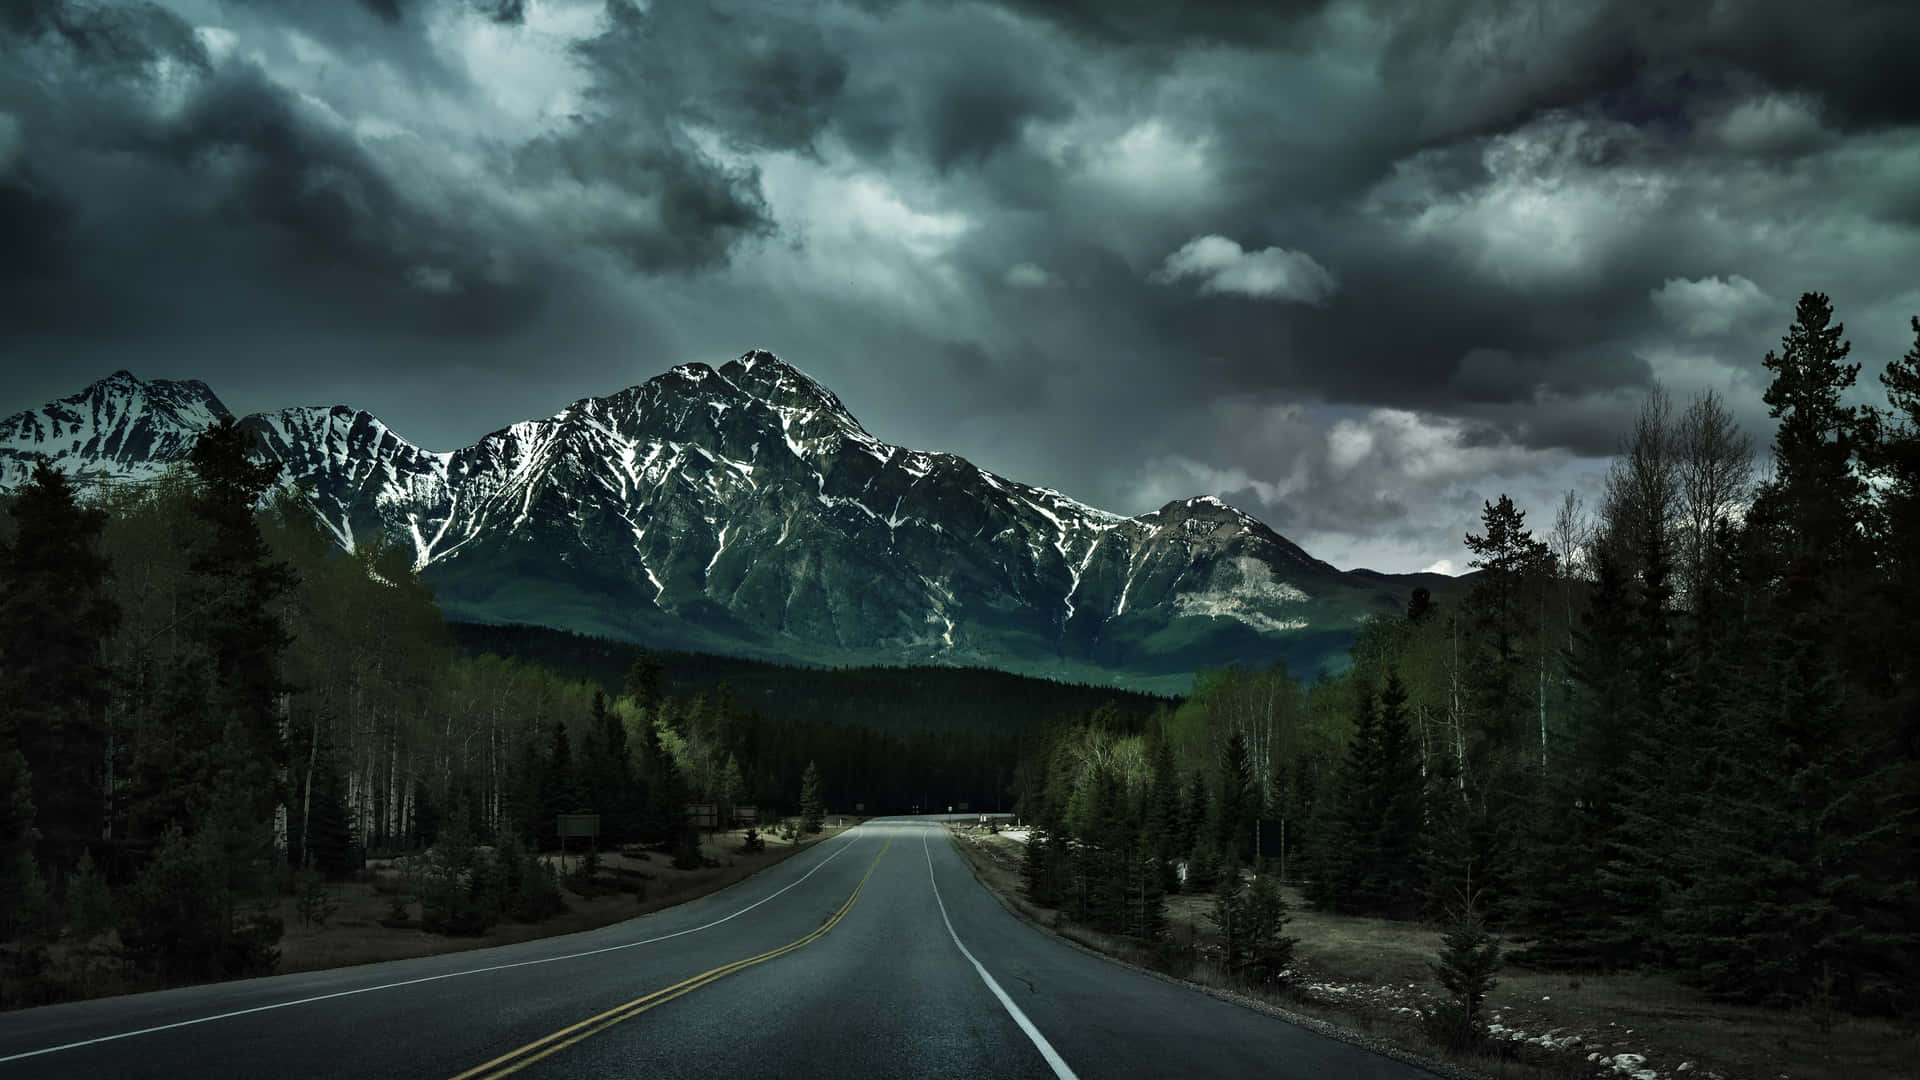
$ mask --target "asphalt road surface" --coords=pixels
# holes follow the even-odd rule
[[[484,950],[0,1013],[0,1078],[233,1077],[581,1078],[620,1077],[1152,1077],[1211,1076],[1413,1078],[1432,1074],[1081,952],[1013,917],[976,881],[936,819],[877,819],[711,896],[599,930]]]

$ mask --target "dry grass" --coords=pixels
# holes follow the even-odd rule
[[[1715,1002],[1668,974],[1572,975],[1531,971],[1508,965],[1490,999],[1496,1024],[1528,1034],[1580,1035],[1578,1049],[1552,1051],[1530,1045],[1504,1044],[1504,1055],[1461,1062],[1484,1075],[1519,1080],[1595,1075],[1603,1067],[1587,1055],[1637,1053],[1662,1076],[1813,1080],[1920,1076],[1920,1029],[1890,1020],[1838,1017],[1826,1031],[1809,1012],[1782,1012]],[[1437,992],[1427,965],[1439,950],[1439,930],[1418,924],[1334,915],[1307,909],[1294,891],[1286,891],[1295,916],[1287,931],[1300,938],[1288,985],[1259,995],[1289,1010],[1316,1016],[1421,1054],[1435,1054],[1410,1011]],[[1031,920],[1092,948],[1205,985],[1245,991],[1205,958],[1216,948],[1210,922],[1211,896],[1169,897],[1168,918],[1175,949],[1158,949],[1057,923],[1057,913],[1034,907],[1019,896],[1021,844],[963,828],[961,847],[981,880]],[[1185,970],[1169,955],[1190,951]]]
[[[538,923],[502,922],[481,935],[451,938],[417,929],[420,908],[400,867],[391,861],[376,862],[356,880],[326,886],[333,910],[323,925],[303,925],[295,899],[286,896],[279,903],[285,926],[278,973],[300,972],[483,948],[598,928],[714,893],[859,823],[859,818],[831,818],[823,834],[793,844],[765,834],[766,849],[755,853],[740,852],[744,830],[708,834],[702,838],[702,854],[716,865],[678,871],[665,854],[601,854],[601,871],[583,896],[573,884],[562,884],[568,911]],[[160,988],[164,984],[126,973],[114,957],[113,934],[88,944],[56,943],[46,949],[47,976],[24,980],[14,975],[11,964],[0,963],[0,1008],[16,1008],[59,1001],[102,997]],[[387,927],[396,895],[407,900],[406,909],[415,926]],[[563,873],[579,863],[577,855],[567,858]]]
[[[450,937],[381,925],[391,913],[393,894],[405,886],[399,869],[388,865],[374,870],[374,881],[334,885],[337,907],[325,926],[301,927],[292,898],[281,904],[287,928],[281,943],[280,972],[305,971],[494,946],[598,928],[704,896],[731,885],[857,823],[857,819],[831,819],[825,832],[802,843],[787,843],[768,835],[763,852],[740,853],[743,829],[703,835],[702,855],[719,865],[678,871],[666,854],[601,854],[601,870],[588,897],[563,885],[569,911],[538,923],[501,922],[480,936]],[[579,854],[566,859],[562,873],[578,865]],[[410,917],[419,918],[419,904],[409,904]],[[548,863],[561,863],[560,856],[548,855]],[[832,820],[846,820],[845,827],[833,825]]]

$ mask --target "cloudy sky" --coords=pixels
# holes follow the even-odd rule
[[[1713,2],[1004,0],[996,2],[560,0],[9,0],[0,13],[0,414],[39,404],[123,366],[143,377],[203,378],[237,411],[336,401],[372,410],[413,441],[441,450],[695,359],[717,364],[751,347],[768,347],[833,387],[879,438],[964,455],[985,467],[1129,514],[1195,493],[1221,494],[1333,563],[1400,571],[1463,562],[1481,501],[1510,491],[1543,529],[1561,490],[1591,490],[1643,394],[1658,380],[1681,398],[1717,388],[1764,445],[1763,354],[1781,335],[1803,290],[1831,294],[1867,384],[1908,345],[1920,298],[1920,9],[1908,0]]]

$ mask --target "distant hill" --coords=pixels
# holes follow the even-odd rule
[[[1179,700],[1152,694],[1024,676],[993,669],[940,666],[804,667],[715,654],[654,650],[666,669],[665,695],[684,699],[703,692],[712,698],[725,683],[737,704],[777,721],[854,723],[891,734],[906,735],[922,731],[962,731],[1002,736],[1030,729],[1052,716],[1084,713],[1107,704],[1132,717],[1144,717]],[[641,647],[631,643],[541,627],[450,622],[449,627],[460,648],[474,655],[489,653],[538,664],[618,693]]]

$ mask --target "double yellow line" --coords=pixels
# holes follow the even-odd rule
[[[546,1036],[457,1075],[451,1080],[473,1080],[484,1076],[491,1080],[509,1075],[562,1050],[658,1006],[747,968],[779,957],[810,944],[835,927],[849,912],[893,841],[890,837],[854,890],[840,908],[820,926],[801,938],[773,950],[719,967],[621,1005]]]

